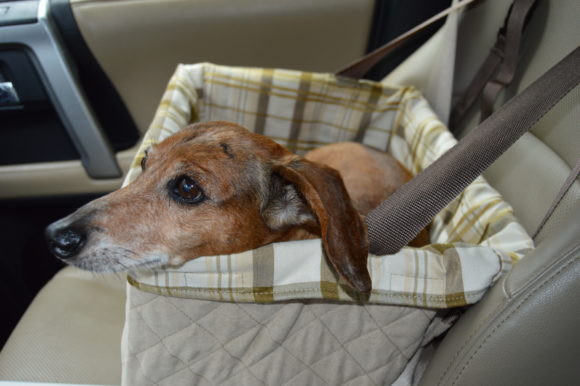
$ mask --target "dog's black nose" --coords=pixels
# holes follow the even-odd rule
[[[46,237],[49,249],[53,254],[62,259],[68,259],[74,257],[82,248],[86,239],[84,232],[79,227],[69,227],[61,228],[57,227],[53,224],[46,229]]]

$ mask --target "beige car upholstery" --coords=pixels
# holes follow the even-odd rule
[[[503,278],[484,299],[463,316],[434,353],[420,385],[576,385],[579,379],[580,339],[580,234],[580,184],[577,179],[542,231],[536,238],[537,248],[520,262],[507,277]],[[534,233],[548,208],[580,155],[580,86],[576,88],[488,170],[486,177],[514,207],[516,214],[530,233]],[[580,26],[576,15],[580,14],[580,3],[574,0],[540,1],[525,36],[518,76],[512,85],[500,96],[498,104],[519,92],[550,67],[580,44]],[[472,9],[461,24],[456,66],[455,89],[457,96],[464,89],[495,40],[495,35],[502,23],[509,3],[487,1]],[[474,127],[478,119],[477,106],[464,132]]]
[[[372,17],[374,1],[370,0],[185,0],[106,0],[87,0],[73,2],[74,13],[84,38],[106,73],[117,88],[139,128],[145,132],[153,116],[167,82],[178,63],[212,62],[218,64],[280,68],[331,72],[363,55],[366,48]]]
[[[531,235],[535,230],[580,154],[580,132],[577,127],[580,120],[580,88],[577,87],[485,173],[490,183],[499,190],[512,205],[518,218]],[[513,84],[498,97],[497,106],[518,93],[580,44],[580,24],[577,17],[580,12],[580,4],[577,0],[539,1],[522,43],[522,53],[517,74]],[[487,1],[481,3],[468,12],[460,27],[458,44],[454,92],[456,96],[461,94],[493,45],[498,31],[502,24],[510,2]],[[479,117],[479,104],[466,121],[465,132],[475,127]],[[575,201],[580,200],[580,186],[576,185]]]
[[[120,344],[125,312],[125,280],[123,276],[114,276],[95,275],[70,267],[62,270],[42,289],[30,306],[0,353],[0,380],[118,385],[121,378],[121,365]]]
[[[118,189],[121,185],[124,178],[110,179],[92,179],[85,171],[80,160],[16,165],[0,166],[0,199],[33,197],[41,195],[83,194],[106,193]],[[116,154],[117,161],[124,175],[129,169],[138,147],[134,147]]]
[[[580,222],[575,218],[563,224],[563,228],[558,232],[553,233],[532,252],[527,256],[525,261],[515,266],[512,272],[495,285],[482,301],[462,316],[438,348],[421,380],[422,385],[577,385],[580,378],[578,363],[580,356],[580,334],[577,329],[580,324],[580,237]]]

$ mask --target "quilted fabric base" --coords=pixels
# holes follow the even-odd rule
[[[291,302],[265,305],[261,304],[220,302],[159,296],[129,287],[127,319],[124,340],[123,385],[132,385],[363,385],[389,384],[396,380],[409,360],[420,346],[426,331],[436,315],[435,311],[397,306],[338,304],[313,302]],[[155,326],[148,325],[154,319]]]

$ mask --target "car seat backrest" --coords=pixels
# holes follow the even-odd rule
[[[537,247],[496,284],[480,303],[471,308],[458,322],[437,348],[420,380],[421,385],[469,385],[478,384],[511,385],[577,384],[580,374],[578,367],[580,332],[577,327],[580,323],[580,208],[580,184],[577,178],[535,240]],[[580,155],[580,87],[577,86],[511,148],[484,175],[513,207],[517,216],[530,234],[534,233]],[[524,36],[518,71],[512,84],[503,91],[496,102],[496,107],[523,89],[580,44],[580,3],[576,0],[539,0]],[[511,1],[483,1],[466,13],[459,28],[453,97],[461,95],[493,45]],[[474,128],[479,120],[479,104],[475,105],[459,131],[463,134]]]
[[[533,234],[580,154],[580,131],[578,125],[580,121],[580,87],[576,87],[484,174],[489,181],[506,199],[514,208],[516,215],[529,233]],[[580,25],[576,16],[580,13],[580,3],[574,0],[538,1],[523,38],[519,63],[514,82],[497,98],[496,107],[521,91],[548,69],[580,44]],[[485,1],[467,11],[459,27],[453,97],[461,95],[493,45],[511,2]],[[576,181],[536,241],[540,241],[556,228],[569,215],[580,209],[580,184]],[[464,133],[474,128],[479,120],[479,102],[475,103],[459,131]]]

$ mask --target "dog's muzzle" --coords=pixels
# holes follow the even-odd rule
[[[48,246],[51,252],[56,256],[64,260],[70,259],[77,255],[84,246],[86,239],[86,235],[82,228],[77,226],[69,226],[65,227],[59,226],[58,222],[47,227],[45,234]]]

